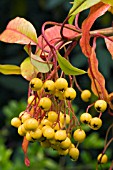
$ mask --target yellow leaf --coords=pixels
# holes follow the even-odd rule
[[[113,6],[113,0],[100,0],[104,3],[109,4],[112,6]]]
[[[12,74],[17,74],[15,75],[21,74],[21,72],[20,67],[19,67],[15,65],[4,65],[0,64],[0,73],[7,75]]]

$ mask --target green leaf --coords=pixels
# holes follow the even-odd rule
[[[113,0],[101,0],[102,2],[106,4],[111,4],[109,5],[113,6]]]
[[[40,57],[37,55],[35,55],[31,53],[31,63],[37,68],[39,72],[44,73],[46,73],[50,71],[53,65],[54,64],[48,63],[46,62],[48,61],[45,61]]]
[[[69,12],[69,14],[73,13],[73,11],[74,11],[83,3],[85,3],[83,2],[87,0],[78,0],[80,1],[74,0],[73,5]]]
[[[32,65],[29,57],[27,57],[21,64],[20,66],[21,70],[21,74],[25,79],[29,81],[33,78],[36,77],[36,76],[38,72],[38,69],[37,71],[33,65]]]
[[[74,0],[74,3],[72,7],[69,12],[70,19],[69,20],[70,25],[73,21],[74,20],[73,15],[75,16],[77,14],[82,11],[87,9],[100,2],[102,0],[78,0],[80,1]]]
[[[7,75],[12,74],[16,74],[17,75],[21,74],[21,71],[19,66],[13,65],[4,65],[0,64],[0,73]]]
[[[72,66],[70,62],[60,55],[60,54],[57,50],[57,55],[58,59],[57,57],[58,61],[58,62],[60,66],[60,67],[65,74],[68,75],[81,75],[86,73],[86,71],[79,69],[73,66]]]

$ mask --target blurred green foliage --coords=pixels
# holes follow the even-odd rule
[[[104,144],[105,132],[109,126],[112,121],[113,123],[113,118],[106,113],[103,116],[103,125],[102,129],[95,133],[85,126],[83,128],[86,130],[87,136],[83,144],[80,145],[80,152],[81,152],[79,160],[76,162],[72,161],[69,157],[59,157],[57,153],[51,149],[47,149],[41,148],[38,143],[31,143],[29,147],[28,154],[31,161],[31,167],[27,168],[24,164],[24,156],[21,147],[22,139],[17,133],[17,129],[11,127],[10,122],[13,117],[17,115],[26,108],[26,104],[28,83],[22,77],[18,76],[8,76],[0,75],[0,140],[0,170],[28,170],[26,169],[35,170],[75,170],[83,170],[84,168],[88,170],[94,170],[96,166],[96,158],[98,154],[102,151]],[[0,0],[0,33],[4,30],[6,26],[9,21],[17,16],[23,17],[31,22],[35,27],[37,31],[38,37],[41,33],[41,27],[44,22],[50,20],[57,22],[62,22],[65,18],[71,5],[69,0],[21,0]],[[113,70],[113,63],[110,55],[106,48],[104,41],[100,37],[97,42],[97,56],[99,60],[99,68],[101,72],[102,72],[106,79],[106,86],[109,93],[113,91],[113,84],[112,86],[113,78],[112,74]],[[0,64],[15,64],[19,65],[23,61],[26,56],[23,46],[19,45],[11,44],[7,44],[0,42]],[[77,45],[70,56],[72,64],[82,69],[87,70],[88,67],[87,60],[81,52],[79,45]],[[112,20],[112,15],[108,12],[96,21],[92,29],[102,28],[111,26]],[[77,91],[77,98],[73,104],[78,117],[79,117],[82,112],[84,112],[87,106],[79,99],[79,93],[81,92]],[[89,78],[85,75],[77,77],[77,81],[83,89],[87,88],[90,89],[90,82]],[[102,165],[103,169],[108,169],[111,159],[113,153],[112,149],[108,149],[107,152],[109,158],[109,162],[105,165]],[[80,26],[85,17],[88,15],[88,11],[83,11],[80,16],[79,23]],[[95,111],[91,109],[92,115],[95,115]],[[92,101],[94,101],[95,96],[93,96]]]
[[[50,148],[41,148],[38,142],[32,143],[30,143],[28,151],[28,155],[31,162],[31,165],[29,169],[36,170],[38,166],[38,170],[64,170],[62,169],[69,170],[74,170],[74,166],[78,170],[83,170],[84,166],[88,169],[86,170],[91,170],[95,169],[96,165],[96,158],[103,148],[104,144],[104,139],[100,137],[100,133],[96,132],[93,132],[85,125],[84,124],[82,128],[86,131],[87,135],[87,137],[84,142],[80,145],[80,157],[78,161],[77,162],[73,161],[68,157],[70,156],[60,157],[57,153],[57,152]],[[0,135],[3,137],[0,140],[0,170],[18,170],[23,169],[21,170],[26,170],[28,169],[24,164],[24,155],[21,147],[22,139],[17,133],[17,129],[13,127],[11,127],[10,123],[11,119],[15,116],[19,116],[17,115],[26,108],[26,101],[22,99],[21,101],[11,100],[7,105],[3,107],[3,112],[5,116],[5,121],[4,125],[0,131]],[[112,152],[109,148],[108,148],[107,153],[107,154],[110,159]],[[108,168],[110,164],[110,161],[105,165],[102,167]],[[77,107],[78,106],[74,105],[75,110],[77,111]]]

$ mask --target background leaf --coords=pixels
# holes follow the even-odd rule
[[[20,67],[19,67],[15,65],[1,65],[0,63],[0,73],[7,75],[12,74],[17,74],[15,75],[21,74]]]
[[[57,52],[57,58],[58,56],[57,60],[58,58],[58,62],[60,66],[60,67],[65,74],[68,75],[81,75],[87,73],[85,71],[77,68],[71,65],[71,63],[63,57],[62,57],[58,51]]]
[[[17,17],[16,18],[10,21],[7,26],[3,33],[0,36],[0,40],[4,42],[11,43],[26,44],[32,43],[30,44],[35,45],[37,44],[37,36],[36,31],[32,24],[28,21],[23,18]]]
[[[33,78],[36,77],[38,70],[35,69],[33,65],[32,65],[29,57],[27,58],[22,62],[20,67],[21,69],[21,74],[25,79],[29,81]]]

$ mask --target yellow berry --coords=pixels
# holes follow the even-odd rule
[[[50,80],[46,80],[48,81],[45,81],[44,86],[43,85],[45,92],[52,94],[53,93],[55,89],[55,85],[54,81]]]
[[[33,78],[30,82],[30,87],[33,91],[37,91],[41,89],[43,84],[42,80],[38,78]]]
[[[76,161],[77,160],[79,156],[79,152],[78,148],[73,147],[69,149],[69,155],[71,158],[71,159]]]
[[[57,130],[55,133],[55,140],[60,141],[62,141],[66,139],[67,135],[66,134],[66,130]]]
[[[84,102],[88,102],[91,96],[91,92],[90,91],[86,89],[87,90],[83,90],[81,94],[81,98]]]
[[[81,113],[80,120],[81,122],[85,124],[89,124],[92,117],[89,113],[83,113],[82,115]]]
[[[68,149],[70,147],[71,143],[71,141],[69,137],[66,137],[66,139],[60,143],[60,147],[63,149]]]
[[[69,150],[67,149],[58,148],[57,150],[58,150],[59,155],[67,156],[66,155],[68,154]]]
[[[30,118],[26,120],[23,125],[24,125],[24,127],[27,131],[30,130],[28,131],[32,130],[36,130],[38,127],[38,121],[34,118]]]
[[[70,122],[70,116],[67,114],[63,114],[61,111],[60,113],[60,121],[63,125],[64,123],[69,124]]]
[[[75,129],[73,136],[74,140],[80,143],[83,142],[86,137],[85,131],[81,129],[77,129],[76,131]]]
[[[57,121],[58,117],[58,114],[54,111],[49,111],[47,115],[48,115],[48,118],[47,118],[50,122],[54,122],[53,123]]]
[[[27,132],[23,125],[23,124],[19,126],[18,129],[18,134],[21,136],[25,136]]]
[[[42,136],[42,130],[38,128],[34,131],[30,131],[30,136],[34,139],[36,140],[37,138],[37,140],[41,138]]]
[[[18,117],[14,117],[11,121],[11,125],[17,128],[21,125],[21,121]]]
[[[91,129],[96,130],[98,130],[102,125],[102,120],[100,118],[96,117],[92,118],[90,120],[90,125]]]
[[[70,87],[66,89],[64,93],[64,98],[67,100],[73,100],[76,96],[76,91],[71,87]]]
[[[63,92],[59,91],[56,89],[54,95],[56,100],[63,100],[64,99]]]
[[[51,104],[52,104],[51,100],[47,97],[44,97],[40,99],[39,103],[39,107],[44,110],[47,111],[51,108]]]
[[[107,163],[108,159],[107,155],[106,154],[102,154],[102,153],[98,155],[97,159],[98,163],[103,164]]]
[[[29,130],[26,134],[26,139],[31,142],[35,141],[31,136]]]
[[[95,108],[97,112],[104,112],[106,110],[107,106],[107,105],[106,101],[102,100],[97,100],[94,105]]]
[[[63,92],[63,91],[67,89],[68,85],[68,83],[66,79],[64,78],[58,78],[55,82],[55,88],[58,90]]]
[[[38,103],[38,97],[36,97],[33,95],[32,95],[28,97],[28,104],[30,105],[34,105]]]
[[[50,127],[46,127],[43,131],[43,136],[47,138],[47,139],[51,139],[54,138],[55,132],[53,131],[55,130]]]

